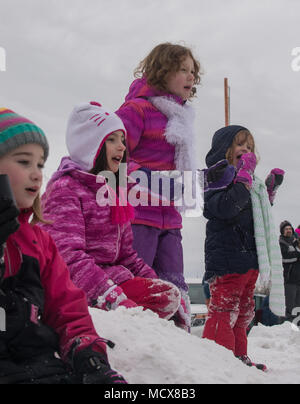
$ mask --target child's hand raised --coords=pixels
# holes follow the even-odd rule
[[[250,189],[252,188],[253,180],[253,175],[257,164],[257,160],[255,154],[251,152],[250,153],[246,153],[241,156],[236,168],[237,174],[235,179],[234,182],[240,182],[244,183],[247,188]]]
[[[265,181],[266,187],[267,185],[267,190],[269,197],[269,198],[271,205],[273,205],[275,197],[277,191],[279,186],[282,184],[284,177],[285,171],[278,168],[273,168],[267,177]]]
[[[204,175],[204,192],[211,190],[215,190],[222,189],[226,188],[233,180],[235,175],[235,170],[234,166],[230,165],[226,159],[223,159],[207,169],[202,170]]]

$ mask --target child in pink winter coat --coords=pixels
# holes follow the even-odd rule
[[[185,46],[169,43],[163,43],[156,46],[140,64],[136,72],[137,79],[133,81],[124,102],[116,112],[123,122],[128,134],[127,141],[130,161],[129,172],[132,176],[143,177],[147,175],[148,181],[149,204],[142,203],[135,205],[135,217],[133,222],[134,248],[147,264],[154,268],[159,278],[173,283],[179,288],[183,301],[182,307],[186,314],[186,318],[191,318],[188,314],[190,307],[188,292],[188,287],[185,280],[181,229],[182,225],[182,214],[187,207],[186,198],[192,185],[184,181],[183,203],[178,203],[178,199],[170,197],[172,191],[178,195],[180,191],[171,190],[172,184],[167,190],[167,199],[169,203],[152,203],[152,196],[156,200],[157,192],[153,191],[153,181],[163,173],[169,174],[173,172],[194,172],[198,169],[195,156],[196,144],[194,129],[195,112],[190,102],[196,90],[195,85],[200,84],[200,64],[195,58],[191,50]],[[232,178],[232,169],[221,164],[216,167],[211,167],[203,172],[204,191],[211,187],[215,188],[222,187],[227,177]]]
[[[132,83],[124,103],[116,112],[123,122],[128,132],[128,145],[130,161],[130,172],[138,170],[145,172],[151,177],[155,172],[180,170],[187,171],[195,169],[195,139],[193,131],[194,115],[193,108],[186,101],[191,98],[195,89],[194,85],[200,82],[200,65],[192,54],[191,50],[183,46],[167,43],[156,46],[139,66],[140,77]],[[184,310],[189,311],[188,287],[184,278],[182,239],[181,233],[182,218],[180,213],[173,203],[168,206],[135,206],[135,218],[133,222],[134,247],[147,264],[154,267],[160,278],[172,282],[179,288],[185,303]]]
[[[180,304],[180,292],[173,284],[159,280],[154,270],[143,261],[132,247],[133,238],[131,224],[133,217],[133,209],[128,203],[124,203],[120,187],[110,186],[104,176],[118,178],[119,165],[126,162],[126,148],[125,143],[126,131],[122,122],[115,114],[109,113],[98,103],[92,102],[76,106],[69,119],[66,138],[67,145],[70,156],[62,159],[59,169],[52,177],[42,198],[44,215],[49,223],[42,225],[53,237],[68,266],[73,282],[86,293],[89,305],[106,310],[115,309],[120,306],[130,308],[138,306],[155,311],[161,318],[169,319],[178,311]]]

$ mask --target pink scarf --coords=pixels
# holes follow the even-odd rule
[[[123,192],[121,188],[119,188],[119,198],[115,193],[115,192],[110,189],[110,192],[113,193],[113,197],[115,198],[116,204],[111,206],[111,219],[113,224],[117,224],[122,225],[128,222],[131,222],[134,218],[134,209],[126,199]]]

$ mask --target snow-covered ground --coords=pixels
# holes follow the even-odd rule
[[[279,326],[267,327],[261,325],[253,328],[249,336],[249,345],[248,354],[253,361],[264,363],[268,366],[269,371],[265,373],[254,368],[248,367],[235,358],[231,352],[213,342],[201,338],[203,327],[193,328],[192,336],[179,329],[171,322],[159,319],[157,315],[149,311],[143,312],[141,308],[127,309],[121,307],[114,311],[107,312],[94,309],[90,309],[95,326],[100,336],[114,341],[116,345],[114,349],[107,349],[112,367],[119,371],[132,384],[209,384],[213,383],[224,384],[300,384],[300,333],[297,328],[293,329],[290,323],[285,323]]]

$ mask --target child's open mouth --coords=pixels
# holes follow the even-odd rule
[[[113,157],[112,159],[115,163],[119,164],[122,160],[122,157],[120,156],[116,156],[118,157]]]
[[[30,193],[32,194],[36,194],[37,193],[39,189],[37,188],[33,188],[35,187],[31,188],[26,188],[25,190]]]

